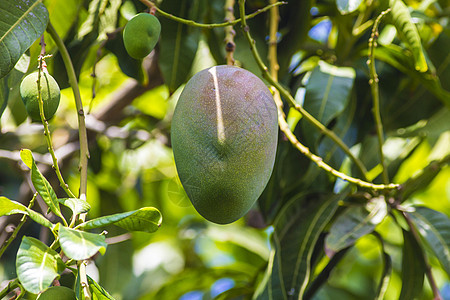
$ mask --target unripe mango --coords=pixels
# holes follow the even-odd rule
[[[46,290],[37,297],[37,300],[57,300],[55,299],[62,300],[76,300],[76,296],[75,291],[71,289],[63,286],[52,286]]]
[[[34,72],[26,76],[22,81],[20,85],[20,93],[22,100],[25,105],[27,113],[33,121],[41,121],[39,106],[38,89],[37,80],[38,82],[38,72]],[[51,75],[46,72],[42,71],[40,77],[41,97],[43,101],[44,115],[45,119],[47,120],[51,119],[57,110],[60,100],[60,89],[55,79]]]
[[[175,162],[180,180],[195,209],[205,218],[215,223],[224,224],[236,221],[248,211],[262,193],[272,173],[276,151],[278,135],[277,110],[270,92],[263,82],[249,71],[234,66],[216,66],[199,72],[190,79],[181,94],[175,109],[172,121],[171,138]]]
[[[136,59],[140,59],[145,57],[153,50],[157,43],[161,32],[161,26],[159,20],[153,15],[146,13],[140,13],[129,20],[124,29],[123,34],[124,45],[126,50],[130,56]]]

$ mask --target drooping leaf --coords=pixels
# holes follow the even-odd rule
[[[423,261],[422,251],[421,247],[417,242],[412,234],[408,231],[403,230],[403,236],[404,240],[402,256],[402,287],[399,299],[404,300],[416,299],[421,294],[424,280],[425,269],[425,265]]]
[[[3,78],[14,66],[26,50],[42,35],[46,28],[49,20],[49,15],[46,7],[42,4],[42,0],[2,0],[0,3],[0,14],[2,17],[2,24],[0,27],[0,78]]]
[[[73,259],[78,260],[88,259],[94,255],[98,252],[104,254],[106,250],[107,245],[105,241],[105,236],[103,235],[85,232],[77,230],[62,226],[59,226],[59,240],[61,248],[66,256]]]
[[[98,300],[114,300],[114,298],[101,286],[94,280],[91,277],[87,276],[89,287],[90,290],[92,295],[93,295],[93,299]]]
[[[31,170],[31,179],[34,186],[39,194],[45,202],[49,207],[52,212],[62,219],[64,218],[60,210],[58,202],[57,197],[52,187],[45,177],[42,174],[37,167],[33,157],[31,151],[27,149],[22,149],[20,152],[21,159]]]
[[[151,233],[156,231],[160,226],[162,221],[162,217],[160,212],[156,208],[150,207],[145,207],[133,211],[106,216],[97,218],[86,222],[79,225],[78,227],[86,229],[91,229],[95,228],[102,227],[112,224],[119,226],[127,230],[132,231],[142,231]]]
[[[407,7],[402,0],[390,0],[389,3],[391,8],[391,12],[393,23],[396,28],[400,38],[404,40],[412,51],[415,63],[415,69],[421,72],[426,72],[428,68],[418,31],[412,20],[410,13]]]
[[[385,298],[385,296],[390,280],[392,272],[393,267],[392,263],[392,259],[390,255],[385,251],[385,248],[384,243],[380,235],[379,237],[381,241],[381,248],[383,259],[384,265],[382,273],[380,282],[378,286],[376,295],[375,300],[381,300]]]
[[[326,238],[326,247],[331,251],[336,252],[353,244],[361,237],[372,232],[377,224],[381,222],[387,214],[387,206],[383,196],[371,200],[367,205],[367,207],[351,207],[338,217],[331,227],[329,235]]]
[[[55,278],[59,277],[59,274],[65,269],[65,265],[58,253],[51,249],[40,241],[34,238],[24,236],[17,253],[16,264],[16,272],[22,286],[29,292],[36,294],[44,290],[50,286]]]
[[[23,214],[27,215],[34,221],[48,228],[53,229],[54,225],[42,215],[28,208],[17,202],[11,200],[5,197],[0,197],[0,216],[16,214]]]
[[[348,14],[353,12],[356,11],[362,2],[362,0],[336,0],[336,4],[339,11],[342,15]]]
[[[7,87],[7,78],[4,78],[0,79],[0,120],[3,113],[7,106],[8,102],[9,93],[9,89]]]
[[[334,118],[342,113],[348,104],[355,77],[355,73],[354,69],[345,67],[338,67],[330,65],[321,60],[318,67],[313,70],[306,86],[306,91],[304,103],[304,108],[312,115],[324,125],[328,125]],[[309,145],[315,145],[318,141],[320,134],[315,127],[302,119],[302,128]]]
[[[416,72],[413,62],[413,57],[402,49],[401,47],[394,45],[386,45],[384,46],[380,46],[375,49],[375,58],[383,61],[389,64],[405,74],[406,74],[420,81],[426,89],[449,107],[450,107],[450,92],[444,89],[441,85],[439,78],[435,75],[427,72],[423,73]],[[368,54],[366,50],[364,55]]]
[[[423,238],[427,241],[430,247],[442,265],[443,268],[450,277],[450,220],[445,214],[425,207],[416,207],[415,211],[410,214]]]
[[[168,86],[171,93],[175,91],[179,86],[187,80],[197,50],[200,37],[200,32],[198,28],[190,26],[164,18],[160,18],[161,26],[161,32],[159,62],[165,82]],[[203,0],[196,0],[192,1],[182,0],[166,0],[161,4],[161,9],[180,17],[195,20],[199,20],[203,14],[202,10],[206,6],[202,4]]]
[[[275,230],[273,236],[273,240],[276,252],[272,259],[269,260],[269,267],[264,289],[258,289],[259,293],[256,299],[301,299],[304,292],[310,276],[311,256],[318,238],[322,231],[333,215],[338,206],[338,201],[343,199],[345,195],[330,195],[327,197],[308,198],[302,199],[296,199],[285,205],[279,216],[275,222]]]
[[[59,197],[58,202],[67,207],[71,209],[74,214],[76,214],[85,213],[89,211],[91,207],[90,207],[89,203],[83,200],[75,198],[60,198]]]

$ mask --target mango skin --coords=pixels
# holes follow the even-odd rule
[[[188,81],[178,100],[172,120],[171,139],[176,167],[181,182],[188,196],[198,213],[211,222],[222,224],[232,223],[247,213],[263,191],[272,173],[276,152],[278,136],[277,110],[270,92],[263,82],[249,71],[234,66],[216,66],[199,72]]]
[[[129,20],[124,29],[123,36],[124,45],[127,52],[132,58],[139,59],[143,58],[149,54],[153,50],[157,43],[161,32],[161,25],[158,19],[153,15],[146,13],[140,13]]]
[[[20,85],[20,93],[23,103],[25,104],[26,110],[32,121],[40,122],[41,120],[39,108],[38,91],[37,80],[38,82],[38,72],[34,72],[26,76],[22,81]],[[44,115],[45,119],[48,120],[52,118],[56,112],[60,101],[60,89],[55,79],[51,75],[46,72],[41,72],[41,77],[40,81],[41,89],[41,96],[43,101]]]

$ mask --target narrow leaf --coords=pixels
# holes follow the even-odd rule
[[[375,226],[381,222],[387,214],[387,206],[383,196],[371,200],[366,207],[351,207],[338,217],[331,227],[330,232],[327,236],[325,242],[328,249],[334,252],[336,252],[353,244],[361,237],[372,232],[375,228]]]
[[[142,231],[151,233],[156,231],[160,226],[162,221],[162,217],[160,212],[156,208],[150,207],[145,207],[133,211],[106,216],[94,219],[81,224],[76,227],[87,229],[91,229],[95,228],[102,227],[112,224],[119,226],[127,230],[132,231]]]
[[[270,275],[266,282],[266,286],[262,293],[258,295],[258,299],[301,299],[309,279],[310,275],[310,271],[311,256],[318,238],[324,228],[332,217],[338,206],[338,201],[343,199],[344,195],[334,195],[327,198],[303,199],[295,199],[286,205],[275,222],[275,229],[273,237],[276,251],[272,264],[269,264],[272,268],[268,270]]]
[[[88,259],[94,255],[98,252],[104,254],[106,250],[107,245],[105,241],[105,236],[103,235],[85,232],[77,230],[62,226],[59,226],[59,240],[61,248],[66,256],[73,259],[78,260]]]
[[[404,40],[412,51],[415,62],[415,69],[421,72],[426,72],[428,68],[418,31],[412,20],[408,7],[404,4],[402,0],[390,0],[391,13],[394,26],[395,26],[400,37],[400,38]]]
[[[114,300],[114,299],[106,290],[90,277],[88,275],[87,277],[90,291],[94,298],[92,299],[101,300]]]
[[[74,198],[62,198],[58,199],[58,202],[72,210],[73,214],[87,213],[90,209],[91,208],[89,204],[85,201],[80,199]]]
[[[48,24],[49,16],[47,9],[42,3],[42,0],[2,0],[0,3],[0,13],[2,26],[0,26],[0,79],[10,72],[25,51],[43,34]]]
[[[36,294],[44,290],[50,286],[55,278],[57,278],[65,268],[64,263],[56,252],[35,238],[24,236],[17,253],[16,266],[16,270],[18,278],[24,288],[29,292]]]
[[[421,293],[424,281],[425,265],[423,261],[422,251],[421,247],[417,242],[414,237],[410,232],[403,230],[404,243],[403,247],[402,266],[402,287],[399,299],[404,300],[416,299]]]
[[[198,28],[190,26],[164,18],[160,18],[161,26],[161,37],[160,44],[161,50],[159,56],[159,62],[164,79],[171,93],[175,91],[179,86],[187,80],[197,51],[200,37],[200,32]],[[190,1],[184,0],[166,0],[162,2],[161,9],[165,11],[184,18],[188,18],[195,21],[198,17],[198,13],[194,11],[200,9],[205,5],[199,5],[200,0],[194,0]]]
[[[50,184],[47,180],[42,174],[37,167],[33,157],[31,151],[27,149],[22,149],[20,152],[21,159],[31,170],[31,176],[32,182],[36,190],[48,206],[52,212],[62,219],[64,218],[60,210],[56,194]]]
[[[42,215],[28,208],[17,202],[11,200],[5,197],[0,197],[0,216],[16,214],[23,214],[27,215],[34,221],[48,228],[52,229],[55,226],[51,222]]]
[[[450,277],[450,219],[442,213],[425,207],[417,207],[415,211],[410,214],[418,229],[423,238],[427,241],[430,247],[442,265],[443,268]]]

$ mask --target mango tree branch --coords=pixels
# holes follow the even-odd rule
[[[155,9],[159,14],[169,19],[171,19],[177,22],[192,26],[211,29],[212,28],[231,26],[235,25],[241,22],[241,18],[231,21],[231,20],[221,23],[216,23],[208,24],[198,23],[194,21],[181,18],[173,15],[169,13],[165,12],[156,6],[152,1],[146,0],[140,0],[142,3],[151,9]],[[250,19],[270,9],[271,7],[276,6],[287,4],[287,2],[282,1],[278,2],[269,5],[247,16],[245,16],[245,19]]]
[[[74,68],[69,54],[63,42],[50,22],[49,22],[47,30],[55,42],[61,54],[61,56],[65,65],[70,84],[72,88],[74,95],[78,118],[78,124],[80,147],[80,162],[79,166],[80,172],[80,181],[79,198],[86,201],[87,183],[87,170],[89,154],[87,134],[84,111],[76,76]],[[86,268],[84,261],[79,261],[79,271],[78,275],[80,279],[80,285],[85,298],[83,299],[90,300],[91,296],[87,279]],[[86,218],[86,213],[78,215],[80,222],[84,222]]]
[[[330,130],[311,115],[299,105],[295,103],[295,101],[291,94],[275,80],[271,76],[267,67],[262,60],[256,48],[254,39],[251,37],[245,17],[241,21],[244,33],[250,45],[251,50],[256,61],[263,73],[264,78],[278,90],[280,91],[281,95],[289,101],[289,104],[299,111],[305,119],[315,126],[320,131],[331,139],[349,156],[359,169],[366,180],[367,170],[360,160],[356,158],[344,142]],[[284,132],[286,136],[297,149],[320,167],[330,173],[342,179],[360,186],[377,190],[391,189],[395,189],[400,186],[397,184],[373,184],[369,182],[346,175],[334,169],[325,163],[322,158],[314,154],[306,147],[298,141],[296,137],[289,128],[280,105],[279,101],[275,101],[278,107],[279,123],[280,129]],[[240,14],[245,16],[245,0],[239,0]]]
[[[234,57],[235,45],[234,41],[235,31],[232,25],[231,25],[224,27],[225,33],[225,41],[226,57],[227,65],[234,65],[235,62]],[[236,20],[235,19],[234,12],[234,8],[235,0],[226,0],[225,7],[224,5],[225,15],[225,21],[231,22]]]
[[[376,46],[376,40],[378,36],[378,27],[381,20],[387,13],[389,13],[390,9],[385,10],[376,18],[369,41],[369,58],[367,62],[369,69],[370,78],[369,82],[371,89],[373,103],[373,107],[372,111],[376,125],[376,129],[378,140],[378,150],[381,164],[382,168],[382,173],[383,181],[386,185],[389,181],[389,177],[386,163],[385,158],[383,153],[384,135],[383,127],[381,119],[379,93],[378,76],[376,72],[375,65],[374,50]]]
[[[79,166],[80,172],[80,183],[79,198],[86,201],[87,181],[87,168],[89,155],[87,133],[85,123],[85,117],[81,98],[76,76],[74,68],[69,54],[62,40],[57,33],[51,23],[49,23],[47,30],[55,42],[60,52],[66,68],[69,81],[73,91],[78,117],[80,149],[80,162]],[[85,221],[85,216],[84,214],[80,216],[81,221]]]

